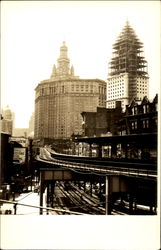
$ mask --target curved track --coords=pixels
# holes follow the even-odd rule
[[[70,169],[76,171],[81,171],[94,173],[104,175],[110,174],[117,175],[122,175],[135,177],[148,178],[157,178],[157,163],[154,161],[146,161],[135,159],[112,159],[102,158],[84,157],[69,155],[59,154],[54,151],[49,148],[51,147],[45,147],[40,149],[40,154],[41,155],[37,156],[37,160],[45,162],[52,165],[56,165]]]

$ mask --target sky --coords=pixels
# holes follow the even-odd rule
[[[124,26],[127,19],[141,41],[144,45],[144,56],[148,63],[149,83],[149,99],[154,98],[160,87],[160,1],[1,1],[1,108],[5,108],[8,105],[15,114],[15,127],[22,128],[28,127],[30,118],[34,108],[35,88],[41,80],[49,79],[52,71],[53,64],[57,64],[57,59],[59,56],[61,43],[65,40],[68,48],[68,56],[70,60],[70,65],[74,65],[75,74],[81,78],[98,78],[106,81],[108,74],[108,64],[112,56],[112,47]]]

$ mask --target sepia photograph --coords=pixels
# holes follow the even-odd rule
[[[56,250],[160,250],[160,244],[160,108],[160,1],[1,1],[1,118],[0,122],[1,138],[0,190],[1,250],[31,249]]]

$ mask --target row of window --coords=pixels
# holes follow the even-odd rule
[[[143,120],[142,121],[142,128],[144,129],[148,129],[150,127],[149,124],[149,120],[147,119]],[[131,129],[134,130],[138,129],[138,121],[132,121],[131,124]]]
[[[139,81],[141,82],[137,81],[137,86],[147,86],[147,82],[145,81],[146,82],[143,81]]]
[[[124,95],[124,91],[123,89],[121,93],[121,91],[116,92],[108,93],[108,97],[111,98],[112,97],[116,97],[123,96]]]
[[[111,82],[111,84],[116,82],[120,82],[120,83],[124,82],[125,78],[126,80],[125,76],[120,77],[110,78],[108,80],[110,85]],[[137,83],[140,83],[147,84],[147,80],[148,79],[144,78],[137,79],[139,78],[136,79]]]
[[[142,86],[144,87],[139,86],[141,87],[137,87],[136,90],[139,91],[147,91],[147,87]]]
[[[123,86],[125,82],[124,79],[122,80],[118,80],[120,81],[116,80],[112,81],[107,84],[110,85],[115,86],[117,83],[119,87],[119,84],[121,86],[122,84]]]
[[[124,84],[121,88],[121,85],[120,87],[116,85],[114,86],[109,86],[109,87],[108,91],[122,89],[124,89]]]
[[[109,92],[108,94],[108,98],[110,98],[122,96],[125,94],[124,90],[120,91],[112,92],[111,93]]]
[[[146,95],[147,93],[147,91],[137,91],[137,93]]]
[[[144,104],[142,107],[138,106],[135,106],[129,110],[129,113],[131,109],[131,113],[132,115],[139,114],[141,112],[144,114],[150,112],[150,106],[148,104]],[[156,103],[155,108],[157,112],[157,107],[158,107]]]
[[[37,97],[40,96],[45,95],[49,95],[59,93],[64,93],[70,91],[69,87],[67,86],[60,86],[58,87],[54,87],[44,88],[40,89],[39,93],[37,93]],[[71,92],[87,92],[94,93],[95,90],[95,86],[91,85],[87,86],[89,85],[74,85],[76,86],[72,85],[71,86]],[[106,92],[106,88],[103,87],[99,87],[99,93],[105,94]]]
[[[107,103],[107,108],[115,108],[116,106],[116,102],[114,101],[110,101],[112,102]],[[121,105],[124,112],[125,107],[128,103],[127,104],[127,100],[121,100]]]
[[[123,90],[119,90],[121,91],[114,91],[112,92],[108,91],[108,96],[115,96],[113,95],[118,96],[121,94],[124,94],[126,92]]]
[[[147,83],[147,79],[142,77],[143,78],[137,78],[137,82],[141,82],[144,83],[142,82]]]

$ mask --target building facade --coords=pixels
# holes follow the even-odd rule
[[[154,101],[149,101],[149,99],[145,96],[141,102],[137,102],[134,100],[128,105],[126,107],[126,111],[124,117],[119,121],[118,126],[119,131],[121,136],[127,136],[125,135],[134,136],[140,136],[140,138],[144,136],[144,140],[142,142],[141,138],[138,146],[135,141],[131,144],[131,147],[126,145],[126,150],[131,158],[148,159],[157,159],[157,144],[158,122],[158,96],[157,94],[153,100]]]
[[[67,55],[67,47],[64,41],[60,49],[60,55],[57,62],[57,68],[54,64],[52,73],[50,79],[40,82],[36,88],[35,105],[35,118],[34,135],[35,139],[40,138],[46,138],[61,139],[70,138],[74,134],[82,134],[82,122],[83,120],[81,114],[83,111],[88,112],[96,112],[97,107],[106,107],[106,82],[98,79],[79,79],[79,77],[74,75],[74,69],[73,65],[70,69],[70,62]]]
[[[126,111],[124,117],[119,122],[119,126],[120,135],[140,134],[151,133],[157,133],[158,127],[158,96],[157,94],[153,100],[154,101],[149,101],[149,100],[146,96],[139,102],[135,100],[133,100],[130,104],[126,106]]]
[[[34,116],[35,116],[34,112],[33,112],[30,118],[29,123],[28,135],[32,137],[34,134]]]
[[[6,108],[2,110],[1,128],[1,132],[4,133],[11,135],[13,134],[14,124],[14,114],[10,109],[8,106]]]
[[[112,118],[116,121],[111,125],[111,129],[109,133],[103,135],[95,134],[92,135],[92,131],[94,134],[96,130],[96,119],[100,120],[99,111],[97,115],[93,113],[93,115],[86,113],[83,114],[85,123],[88,126],[84,129],[86,133],[84,137],[76,138],[75,141],[85,148],[87,153],[89,153],[85,155],[91,155],[92,150],[92,146],[91,146],[89,151],[89,145],[96,145],[97,150],[100,157],[104,156],[110,158],[121,158],[132,159],[147,160],[156,163],[157,161],[158,150],[157,146],[158,122],[158,96],[157,94],[151,102],[146,96],[140,101],[133,100],[130,104],[126,106],[126,111],[120,114],[119,110],[113,109],[108,111],[112,112],[109,120],[109,126]],[[108,124],[107,114],[106,114],[104,109],[102,117],[102,128]],[[111,132],[116,128],[117,134]],[[88,147],[84,144],[88,144]]]
[[[28,132],[28,128],[14,128],[13,131],[13,136],[18,137],[23,137],[27,138],[29,134]]]
[[[107,108],[114,108],[116,100],[122,102],[122,107],[124,111],[126,106],[130,103],[133,98],[139,100],[143,99],[144,96],[148,96],[148,78],[149,80],[147,69],[147,63],[144,57],[143,52],[143,44],[139,40],[136,35],[134,30],[130,26],[128,20],[124,27],[117,40],[113,46],[113,56],[109,64],[109,72],[107,82]]]
[[[1,152],[0,157],[0,189],[1,189],[3,184],[6,183],[8,183],[10,180],[11,171],[12,163],[12,155],[11,148],[9,142],[10,135],[7,133],[3,133],[2,131],[0,138],[1,147],[0,147]]]
[[[88,137],[95,136],[97,137],[102,136],[117,135],[118,133],[118,122],[122,117],[123,115],[120,101],[119,101],[117,102],[116,103],[116,108],[106,109],[108,108],[97,108],[97,112],[84,112],[82,113],[83,121],[83,135]]]

